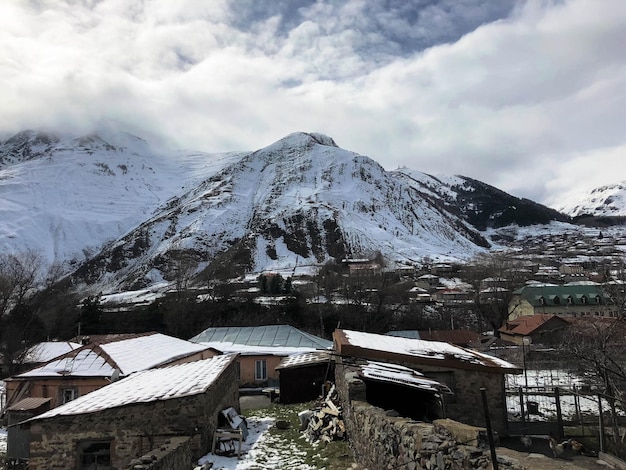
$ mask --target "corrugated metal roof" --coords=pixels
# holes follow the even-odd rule
[[[276,370],[283,369],[287,369],[301,367],[318,364],[329,363],[331,356],[330,352],[323,351],[315,351],[299,354],[295,354],[285,357],[276,368]]]
[[[289,325],[269,325],[265,326],[241,327],[225,327],[209,328],[189,340],[196,343],[231,343],[249,346],[270,347],[289,347],[302,348],[325,349],[332,347],[332,342],[308,333],[299,330]]]
[[[30,411],[35,410],[42,406],[51,401],[51,398],[44,398],[30,397],[19,401],[11,406],[7,408],[7,411]]]

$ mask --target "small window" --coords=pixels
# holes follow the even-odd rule
[[[587,296],[583,295],[581,298],[581,303],[584,304],[588,304],[588,300]]]
[[[601,302],[601,298],[598,294],[595,298],[595,302],[596,304],[600,304]]]
[[[556,305],[560,305],[561,302],[560,301],[559,297],[555,296],[554,299],[554,304]]]
[[[544,297],[540,297],[539,300],[541,305],[545,305],[546,303],[546,301]]]
[[[266,360],[256,360],[255,363],[255,380],[267,380],[267,365]]]
[[[570,296],[567,297],[567,302],[569,305],[573,304],[573,298]]]
[[[78,396],[78,392],[76,388],[68,388],[64,389],[61,389],[61,402],[64,404],[77,398]]]
[[[84,441],[78,443],[77,448],[78,448],[79,470],[89,470],[93,469],[102,470],[111,470],[111,441]]]

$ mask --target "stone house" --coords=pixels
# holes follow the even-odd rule
[[[100,470],[134,468],[133,463],[146,454],[155,455],[160,452],[161,457],[179,461],[159,468],[192,468],[197,459],[210,451],[213,434],[217,428],[220,412],[230,406],[239,411],[239,397],[236,378],[236,355],[223,355],[203,360],[139,372],[24,422],[18,425],[29,430],[31,434],[29,464],[30,470],[42,470],[56,468],[84,470],[96,468]],[[172,453],[177,455],[162,455],[169,445]]]
[[[489,411],[493,427],[499,432],[505,432],[506,425],[505,374],[519,374],[522,370],[512,364],[494,357],[465,348],[438,341],[428,341],[338,329],[333,334],[335,351],[337,355],[336,375],[345,374],[345,368],[362,359],[396,364],[410,368],[448,387],[453,394],[444,396],[443,406],[446,417],[471,425],[482,426],[485,419],[482,407],[476,405],[481,402],[480,388],[485,388],[489,398]],[[393,408],[393,399],[388,405]]]
[[[318,350],[327,350],[332,348],[332,342],[308,333],[299,330],[289,325],[267,325],[265,326],[239,327],[223,327],[209,328],[194,337],[189,341],[226,353],[237,353],[239,368],[239,386],[245,388],[253,388],[279,385],[279,373],[277,369],[283,358],[290,355],[311,352]]]
[[[220,354],[208,347],[155,332],[108,336],[99,338],[95,342],[92,337],[83,345],[30,370],[6,379],[7,408],[27,398],[50,398],[50,408],[56,407],[109,384],[113,381],[138,371],[168,365],[205,359]]]
[[[589,316],[612,317],[617,315],[616,307],[600,287],[592,284],[578,284],[574,285],[554,285],[526,286],[514,291],[508,307],[509,315],[509,320],[524,316],[539,314],[553,314],[572,317],[582,317]]]

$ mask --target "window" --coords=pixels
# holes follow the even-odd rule
[[[267,365],[266,360],[256,360],[255,363],[255,380],[267,380]]]
[[[64,404],[77,398],[78,396],[78,390],[75,388],[64,388],[66,389],[61,389],[61,400],[62,404]]]
[[[79,470],[111,470],[111,441],[84,441],[78,443],[77,448],[78,448]]]
[[[583,295],[581,298],[581,303],[584,304],[588,304],[588,300],[587,296]]]

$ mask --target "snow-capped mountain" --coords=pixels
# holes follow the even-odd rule
[[[100,133],[78,138],[26,130],[0,145],[0,249],[13,252],[31,248],[42,251],[49,261],[71,262],[73,284],[106,292],[141,287],[172,278],[171,269],[184,254],[197,271],[224,277],[268,270],[293,269],[318,265],[335,258],[370,256],[380,252],[388,262],[418,264],[425,258],[448,260],[468,258],[490,246],[477,228],[516,222],[515,217],[553,220],[563,216],[538,204],[518,199],[477,181],[461,177],[436,178],[413,170],[386,171],[372,159],[339,148],[331,138],[320,134],[294,133],[258,151],[221,154],[159,150],[139,138],[120,132],[104,136]]]
[[[206,175],[237,158],[237,154],[222,155],[185,152],[165,155],[138,137],[119,132],[104,138],[96,134],[76,138],[44,132],[23,131],[4,142],[0,147],[0,251],[5,252],[20,252],[30,249],[41,252],[48,262],[69,263],[76,267],[102,248],[105,243],[113,242],[150,216],[157,207],[186,188],[193,187],[204,179]]]
[[[560,211],[574,217],[582,217],[587,216],[609,218],[622,218],[626,217],[626,180],[625,182],[602,186],[585,193],[575,200],[561,205]]]

